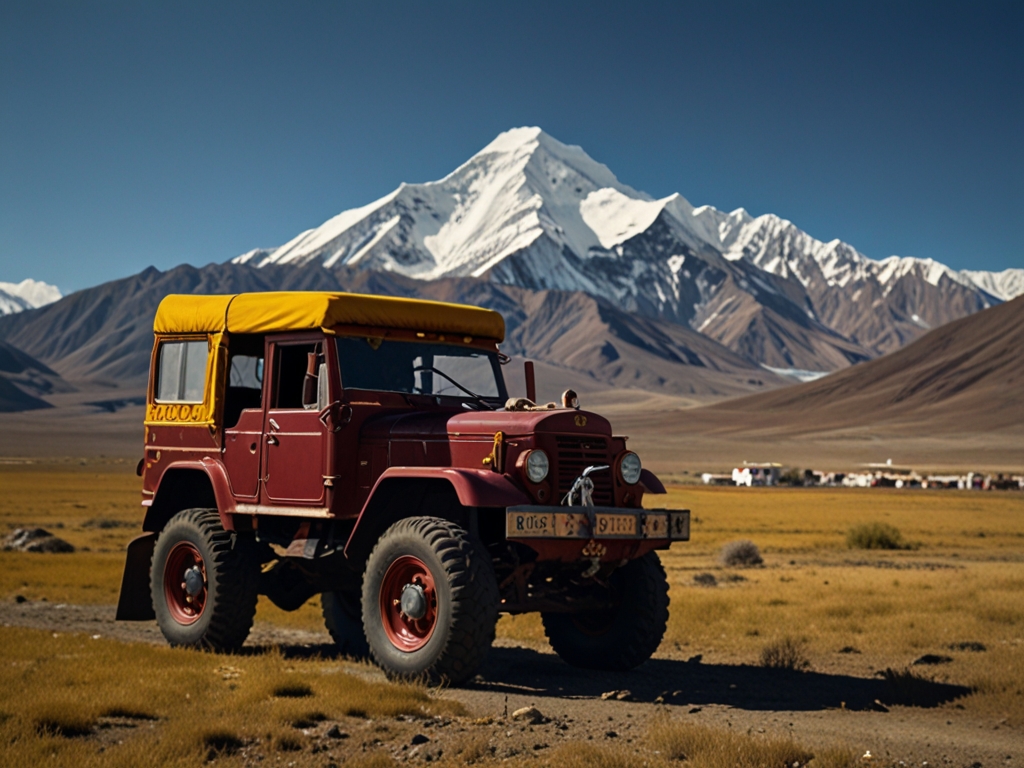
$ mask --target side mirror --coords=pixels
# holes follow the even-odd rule
[[[326,363],[321,363],[319,366],[317,380],[317,410],[321,411],[330,404],[329,395],[328,369]]]

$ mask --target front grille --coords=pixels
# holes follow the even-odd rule
[[[589,466],[611,464],[608,448],[607,439],[595,437],[556,437],[558,450],[557,462],[558,502],[569,492],[575,479]],[[594,483],[593,501],[596,506],[614,506],[614,499],[611,469],[596,472],[590,475]]]

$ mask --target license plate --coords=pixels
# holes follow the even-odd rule
[[[581,512],[530,512],[511,510],[507,513],[507,537],[512,538],[547,537],[572,538],[590,538],[591,534],[588,514]],[[637,515],[622,514],[596,513],[594,517],[596,537],[635,537],[637,533]]]
[[[534,537],[567,537],[572,538],[589,537],[589,524],[585,514],[577,513],[558,513],[522,512],[517,511],[507,513],[507,536],[511,538]]]
[[[643,532],[644,538],[667,538],[669,535],[669,518],[667,513],[650,513],[644,515]]]
[[[690,536],[690,514],[689,510],[675,512],[670,512],[668,516],[669,535],[672,540],[689,540]]]
[[[611,537],[620,536],[634,537],[637,532],[637,516],[628,514],[623,515],[611,514],[602,514],[600,513],[596,515],[596,537],[607,536]]]
[[[534,507],[525,505],[520,507],[509,507],[506,512],[506,536],[510,539],[535,538],[565,538],[588,539],[592,538],[627,539],[684,540],[689,538],[689,511],[649,510],[638,510],[634,512],[623,512],[616,508],[599,507],[588,510],[578,507]],[[591,531],[591,519],[595,527]]]
[[[507,535],[517,537],[548,536],[555,536],[555,515],[544,513],[509,513],[507,521]]]

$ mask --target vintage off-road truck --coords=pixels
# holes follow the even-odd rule
[[[552,648],[569,664],[598,669],[629,669],[647,660],[663,637],[668,615],[668,582],[655,551],[689,537],[689,511],[642,509],[644,493],[665,493],[662,485],[600,415],[580,410],[570,391],[561,405],[537,406],[531,364],[526,365],[526,398],[509,398],[502,372],[504,321],[499,313],[469,306],[341,293],[281,292],[210,296],[168,295],[157,310],[145,423],[145,452],[137,470],[143,481],[144,533],[129,544],[117,619],[153,620],[171,644],[230,651],[241,646],[250,631],[259,594],[286,610],[296,610],[319,592],[326,626],[343,653],[371,657],[391,676],[460,682],[475,673],[494,637],[497,615],[539,611]]]

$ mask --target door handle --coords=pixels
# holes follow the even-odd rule
[[[273,435],[267,435],[267,443],[272,446],[279,445],[279,441],[277,437]]]
[[[276,431],[280,431],[280,427],[278,423],[272,418],[269,419],[269,424],[272,429]]]

